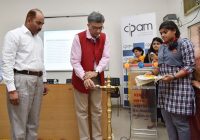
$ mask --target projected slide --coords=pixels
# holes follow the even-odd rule
[[[84,30],[64,30],[60,31],[44,31],[44,61],[45,67],[47,71],[72,71],[72,67],[70,61],[70,56],[72,43],[75,35]]]

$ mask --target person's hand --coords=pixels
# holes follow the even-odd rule
[[[87,79],[90,79],[94,77],[97,77],[98,73],[94,71],[89,71],[87,72],[86,72],[83,78],[85,79],[83,80]]]
[[[156,55],[155,54],[152,60],[152,64],[154,62],[158,62],[158,56]]]
[[[17,91],[15,90],[16,91],[12,91],[8,92],[9,96],[9,100],[11,104],[15,105],[19,105],[19,95]]]
[[[192,83],[193,86],[199,89],[200,89],[200,82],[199,82],[195,80],[193,80]]]
[[[95,88],[96,86],[92,80],[91,79],[88,79],[84,80],[84,85],[86,89]]]
[[[174,80],[174,76],[172,75],[166,75],[161,79],[165,82],[168,83]]]
[[[131,58],[127,61],[130,63],[134,63],[133,64],[138,62],[138,59],[136,58]]]
[[[153,75],[153,72],[151,71],[149,71],[144,74],[146,75]]]
[[[44,84],[44,88],[43,93],[44,96],[48,94],[49,88],[48,90],[47,84]]]

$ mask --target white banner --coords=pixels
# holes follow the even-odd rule
[[[148,13],[146,14],[137,15],[133,16],[129,16],[122,18],[121,25],[121,30],[122,46],[123,56],[122,60],[123,64],[130,58],[134,58],[133,57],[132,49],[137,46],[137,47],[141,47],[143,49],[146,55],[147,51],[149,48],[153,38],[156,37],[156,29],[157,31],[156,24],[156,18],[155,13]],[[128,101],[126,97],[127,97],[128,92],[127,81],[128,83],[128,78],[126,70],[124,68],[123,72],[124,76],[124,95],[124,106],[128,106]]]

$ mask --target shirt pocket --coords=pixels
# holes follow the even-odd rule
[[[19,46],[19,50],[22,52],[30,52],[31,48],[32,45],[33,47],[33,43],[31,38],[26,36],[22,36],[19,42],[20,42]]]

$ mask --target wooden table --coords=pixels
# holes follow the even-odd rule
[[[73,93],[73,88],[71,84],[51,84],[53,85],[48,85],[49,90],[49,94],[43,97],[43,99],[40,118],[39,134],[38,138],[41,140],[79,140],[78,128],[75,111]],[[9,139],[10,137],[10,126],[8,118],[6,96],[6,89],[5,85],[0,85],[0,139]],[[102,93],[102,107],[103,111],[102,116],[102,126],[103,140],[107,140],[107,97],[106,93]]]

